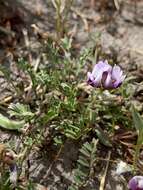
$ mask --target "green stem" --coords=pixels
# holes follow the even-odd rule
[[[137,145],[135,147],[135,151],[133,163],[134,173],[137,169],[137,163],[139,156],[140,151],[142,144],[140,142],[141,137],[142,138],[140,134],[139,134],[137,142]]]

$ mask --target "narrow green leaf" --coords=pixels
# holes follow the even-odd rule
[[[78,163],[86,167],[89,167],[90,166],[89,162],[82,157],[80,156],[78,160],[77,161]]]
[[[71,127],[72,129],[77,131],[78,133],[80,131],[79,127],[73,125],[69,125],[70,129]]]
[[[68,190],[78,190],[78,187],[74,185],[73,185],[69,187]]]
[[[82,171],[78,169],[75,171],[75,175],[78,175],[82,177],[87,177],[88,175],[87,171],[85,174],[83,171]]]
[[[76,132],[70,129],[66,129],[65,132],[67,134],[72,134],[70,135],[76,136]]]
[[[141,133],[139,132],[143,131],[143,120],[139,114],[134,107],[133,105],[132,108],[132,114],[134,125],[138,133]]]
[[[22,127],[23,129],[24,123],[23,121],[17,121],[11,120],[1,114],[0,115],[0,126],[3,128],[10,130],[20,130]]]
[[[87,141],[83,146],[84,147],[90,152],[92,152],[92,148],[91,143],[90,145]]]
[[[59,112],[58,114],[58,107],[57,110],[55,110],[51,108],[44,116],[43,119],[44,123],[46,123],[52,120],[57,117],[58,117]]]
[[[101,143],[106,146],[111,147],[112,147],[112,146],[111,142],[109,138],[104,132],[101,128],[96,126],[95,131]]]
[[[68,138],[75,139],[76,139],[76,134],[65,133],[65,134]]]
[[[89,158],[90,156],[90,152],[86,149],[83,147],[84,148],[80,149],[80,152],[85,156]]]
[[[135,151],[133,164],[135,171],[137,167],[137,161],[139,157],[141,146],[143,142],[143,120],[140,115],[136,110],[133,105],[132,108],[132,115],[134,124],[137,131],[138,132],[137,145],[135,148]]]
[[[74,179],[75,183],[79,185],[80,183],[80,186],[83,182],[80,176],[74,176]]]
[[[34,113],[32,113],[28,105],[24,105],[19,103],[13,104],[14,103],[10,104],[8,114],[9,112],[10,116],[15,116],[21,118],[32,118],[34,115]]]

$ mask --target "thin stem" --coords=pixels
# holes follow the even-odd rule
[[[133,163],[134,173],[137,169],[137,163],[139,156],[140,150],[142,146],[141,142],[140,144],[141,141],[140,140],[142,137],[142,133],[140,133],[137,140],[137,145],[135,147],[135,151]]]

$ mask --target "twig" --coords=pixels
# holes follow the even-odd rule
[[[0,105],[6,105],[7,102],[11,101],[13,97],[11,96],[7,96],[9,97],[6,97],[2,100],[0,101]]]
[[[132,51],[139,54],[143,55],[143,50],[141,49],[131,49],[131,51]]]
[[[118,0],[114,0],[114,3],[117,10],[121,9],[120,8]]]
[[[59,157],[61,153],[61,151],[62,151],[64,146],[62,144],[58,152],[53,161],[49,167],[47,172],[46,173],[46,178],[49,176],[53,167],[55,162]]]
[[[83,14],[78,10],[73,7],[71,7],[71,10],[80,17],[81,17],[82,20],[84,24],[85,30],[86,31],[90,30],[89,29],[88,23],[85,15]]]
[[[30,47],[30,44],[28,35],[28,31],[25,29],[23,29],[22,32],[23,33],[25,46],[28,48]]]
[[[100,182],[100,186],[99,190],[104,190],[105,182],[108,169],[111,155],[111,151],[109,151],[108,154],[107,160],[108,160],[106,164],[106,167],[104,173]]]
[[[41,56],[40,56],[35,60],[34,67],[34,72],[36,73],[40,64],[40,60]]]

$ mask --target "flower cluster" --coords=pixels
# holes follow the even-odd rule
[[[117,88],[121,85],[124,80],[126,76],[122,74],[124,73],[123,72],[119,66],[115,65],[112,67],[113,66],[109,65],[107,61],[99,61],[94,67],[92,72],[88,72],[88,84],[89,84],[94,87],[108,89],[112,89]]]

